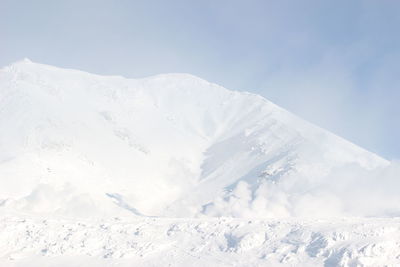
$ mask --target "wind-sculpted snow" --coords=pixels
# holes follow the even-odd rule
[[[105,266],[227,266],[323,266],[328,267],[351,266],[400,266],[400,221],[396,219],[361,219],[323,220],[292,220],[280,221],[276,220],[238,219],[227,218],[189,219],[145,218],[127,221],[116,218],[112,220],[100,221],[26,218],[18,216],[8,216],[0,220],[0,265],[8,267],[21,266],[37,267],[56,266],[89,266],[98,267]]]
[[[0,205],[3,210],[74,217],[146,216],[193,217],[209,216],[268,217],[310,216],[310,208],[315,216],[339,216],[343,215],[376,216],[399,213],[398,185],[395,168],[383,159],[300,119],[263,98],[253,94],[231,91],[187,74],[169,74],[140,79],[127,79],[120,77],[106,77],[33,63],[26,60],[0,70]],[[375,197],[375,205],[365,205],[365,198]],[[380,173],[385,174],[385,187],[381,182]],[[380,191],[371,195],[378,186]]]

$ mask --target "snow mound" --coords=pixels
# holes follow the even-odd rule
[[[128,79],[116,76],[99,76],[75,70],[63,69],[23,60],[0,70],[0,207],[3,212],[73,217],[148,216],[190,217],[215,216],[258,217],[319,216],[346,215],[373,216],[395,214],[399,211],[397,192],[393,192],[387,196],[384,190],[371,194],[379,183],[374,177],[397,168],[385,160],[301,119],[257,95],[229,90],[188,74],[166,74],[140,79]],[[365,196],[377,199],[376,205],[365,207]],[[363,187],[360,177],[367,177],[368,185]],[[387,180],[390,186],[396,183],[389,174]]]

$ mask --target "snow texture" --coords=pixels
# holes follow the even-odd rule
[[[22,266],[37,267],[59,266],[57,267],[82,266],[104,267],[113,266],[217,266],[323,266],[327,267],[348,266],[400,266],[400,221],[396,219],[347,219],[302,221],[296,220],[257,220],[224,218],[185,219],[150,218],[133,220],[128,222],[118,220],[104,221],[48,220],[10,216],[2,219],[0,223],[0,265],[6,267]]]
[[[188,74],[166,74],[140,79],[128,79],[117,76],[99,76],[75,70],[63,69],[22,60],[0,70],[0,215],[0,266],[112,266],[169,266],[272,266],[276,265],[297,266],[365,266],[398,265],[400,256],[398,237],[399,222],[392,217],[400,215],[399,166],[307,122],[261,97],[250,93],[231,91]],[[365,219],[337,219],[355,217],[376,217]],[[321,221],[308,222],[311,217]]]

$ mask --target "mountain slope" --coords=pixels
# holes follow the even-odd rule
[[[342,187],[334,188],[326,181],[332,181],[332,173],[349,166],[362,170],[373,170],[386,166],[389,162],[328,132],[306,122],[259,96],[248,93],[231,91],[193,76],[185,74],[165,74],[142,79],[128,79],[113,76],[105,77],[74,70],[61,69],[24,60],[0,70],[0,169],[0,205],[4,211],[69,216],[195,216],[278,217],[304,214],[311,205],[323,213],[325,208],[338,213],[346,212],[337,202]]]

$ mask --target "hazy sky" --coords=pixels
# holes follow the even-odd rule
[[[101,74],[118,74],[128,77],[141,77],[160,73],[179,72],[190,73],[232,89],[258,93],[304,118],[387,158],[400,158],[400,1],[396,0],[291,0],[245,0],[191,0],[129,0],[88,0],[42,1],[0,0],[0,65],[4,66],[26,57],[37,62],[78,69]]]

